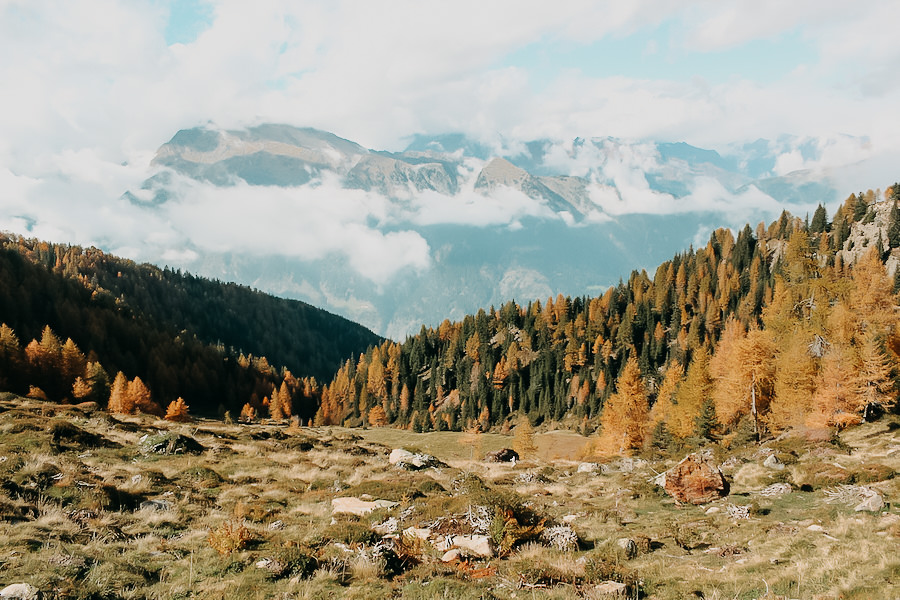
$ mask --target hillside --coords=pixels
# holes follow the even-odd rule
[[[323,424],[386,423],[419,431],[508,428],[517,415],[526,414],[532,423],[561,422],[585,432],[601,429],[597,451],[615,454],[640,450],[646,444],[691,446],[721,437],[744,439],[793,427],[847,426],[896,404],[900,338],[894,282],[900,251],[900,186],[893,186],[881,200],[872,192],[851,195],[829,220],[821,204],[809,223],[785,213],[769,226],[745,227],[735,238],[729,230],[715,230],[706,246],[688,250],[661,264],[652,276],[641,270],[598,297],[563,297],[520,305],[513,301],[421,332],[401,343],[387,342],[346,363],[325,390],[317,422]]]
[[[0,321],[10,328],[21,344],[17,352],[23,352],[30,339],[43,340],[47,326],[58,340],[47,339],[43,347],[60,346],[69,337],[82,354],[81,362],[100,362],[110,383],[117,370],[132,378],[140,376],[163,406],[182,395],[197,412],[236,411],[254,395],[269,395],[285,376],[281,369],[288,369],[292,377],[328,379],[335,373],[342,360],[379,341],[378,337],[359,325],[300,302],[272,297],[245,287],[213,281],[183,273],[121,259],[98,250],[54,244],[4,235],[0,239]],[[71,395],[71,387],[77,373],[47,378],[52,366],[31,375],[41,380],[25,381],[27,369],[11,369],[13,348],[8,343],[4,377],[12,391],[27,392],[27,384],[36,384],[55,401]]]

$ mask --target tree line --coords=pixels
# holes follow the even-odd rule
[[[652,275],[638,270],[599,297],[556,297],[521,305],[513,301],[420,332],[401,343],[386,341],[343,363],[335,377],[322,388],[317,424],[389,425],[421,431],[507,428],[522,414],[534,425],[547,421],[565,422],[586,432],[599,431],[598,452],[628,452],[648,444],[689,443],[726,436],[754,436],[798,426],[847,426],[895,403],[900,350],[895,281],[885,267],[900,275],[895,254],[900,253],[900,184],[881,191],[850,195],[830,219],[821,204],[809,220],[784,214],[769,226],[745,227],[735,235],[728,229],[715,230],[705,247],[686,251],[661,264]]]

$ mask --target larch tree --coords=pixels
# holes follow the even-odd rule
[[[676,393],[669,419],[669,428],[672,434],[684,440],[694,434],[696,416],[701,413],[704,404],[710,397],[712,386],[712,381],[709,374],[709,354],[704,348],[694,353],[688,368],[687,372]]]
[[[893,386],[893,381],[891,375],[892,366],[875,333],[871,331],[867,331],[859,348],[859,368],[860,404],[865,418],[872,407],[877,406],[888,408],[893,405],[895,398],[891,393]]]
[[[626,362],[625,366],[616,383],[616,391],[607,399],[601,418],[601,433],[597,445],[598,452],[607,455],[626,455],[643,446],[647,431],[649,409],[646,390],[641,375],[637,358],[632,354]]]
[[[537,451],[537,447],[534,438],[534,431],[528,418],[524,415],[520,415],[514,430],[513,448],[518,454],[522,460],[534,457]]]
[[[860,414],[863,408],[860,404],[861,388],[856,367],[852,363],[850,350],[838,345],[832,345],[824,357],[821,371],[818,378],[816,390],[812,399],[812,409],[807,418],[807,425],[814,427],[825,427],[834,426],[840,429],[860,423],[862,419]]]
[[[79,401],[84,401],[92,394],[93,390],[90,384],[85,381],[82,377],[77,376],[72,386],[72,394],[75,399]]]
[[[189,422],[192,420],[189,413],[189,407],[181,396],[177,398],[177,399],[169,404],[166,411],[165,418],[167,420],[175,422]]]
[[[816,342],[821,340],[810,335],[809,340],[804,334],[804,329],[794,332],[786,338],[781,340],[775,360],[775,375],[773,385],[773,396],[766,419],[769,429],[776,432],[802,426],[812,408],[812,398],[816,387],[817,365],[812,353],[818,353]]]
[[[111,387],[108,408],[109,412],[123,414],[132,414],[134,411],[134,406],[131,401],[128,391],[128,380],[122,371],[119,371],[116,376]]]

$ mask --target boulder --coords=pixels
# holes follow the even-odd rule
[[[515,450],[508,448],[504,448],[499,450],[488,452],[485,456],[484,460],[488,462],[507,462],[515,464],[515,462],[519,460],[519,455]]]
[[[449,535],[435,545],[438,550],[445,550],[459,549],[462,555],[472,555],[480,557],[493,557],[494,553],[489,536],[485,535],[471,534],[473,535]]]
[[[410,470],[419,470],[432,467],[446,467],[447,465],[430,455],[422,453],[413,453],[404,449],[394,449],[389,456],[389,463],[400,468]]]
[[[727,482],[721,472],[712,460],[710,456],[699,453],[694,453],[687,456],[676,465],[655,479],[668,493],[678,501],[697,505],[713,501],[727,495],[729,487]]]
[[[144,501],[139,504],[139,510],[156,511],[166,511],[172,509],[172,503],[164,500],[153,499]]]
[[[38,589],[31,585],[26,583],[18,583],[16,584],[11,584],[0,590],[0,598],[7,600],[35,600],[40,599],[41,595]]]
[[[452,562],[460,559],[461,553],[459,549],[451,549],[444,553],[441,558],[441,561],[445,563]]]
[[[341,497],[332,499],[332,514],[346,513],[359,516],[363,516],[381,508],[393,508],[399,504],[393,501],[383,500],[366,501],[353,497]]]
[[[139,446],[140,450],[146,454],[161,454],[165,455],[188,454],[200,454],[204,451],[204,447],[194,439],[188,436],[171,432],[154,435],[146,435],[141,438]]]
[[[882,496],[877,492],[870,489],[864,500],[853,509],[857,512],[867,511],[870,512],[879,512],[884,508],[885,504]]]
[[[583,462],[578,465],[577,469],[577,473],[584,473],[593,474],[601,471],[601,466],[597,463],[587,462]]]
[[[593,587],[591,590],[591,597],[595,598],[605,596],[625,596],[627,593],[627,585],[623,583],[612,581],[607,581]]]
[[[638,548],[636,542],[629,538],[621,538],[616,541],[616,546],[621,549],[626,559],[630,560],[634,558],[638,555]]]

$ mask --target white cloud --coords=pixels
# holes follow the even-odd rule
[[[239,187],[227,192],[198,188],[192,202],[153,212],[117,200],[124,189],[138,190],[155,149],[179,129],[212,121],[226,128],[261,122],[283,122],[326,129],[370,147],[396,149],[411,133],[461,131],[510,148],[527,139],[591,137],[685,141],[709,148],[787,133],[821,139],[816,159],[804,159],[795,148],[785,147],[775,169],[781,174],[797,167],[818,169],[867,159],[879,169],[864,171],[867,177],[895,179],[889,157],[900,151],[900,48],[884,27],[900,18],[900,5],[892,2],[801,1],[787,4],[773,0],[596,2],[588,0],[549,4],[538,0],[353,2],[215,0],[212,23],[191,43],[166,46],[164,33],[169,11],[165,0],[92,0],[0,2],[0,79],[5,83],[0,105],[0,227],[29,228],[31,235],[121,249],[135,255],[184,256],[187,238],[203,249],[225,248],[313,257],[343,251],[354,266],[378,279],[389,278],[394,267],[380,269],[372,257],[381,251],[400,268],[426,269],[428,249],[414,234],[378,227],[404,217],[381,198],[336,191],[331,183],[302,197]],[[713,54],[757,40],[798,34],[813,47],[813,60],[795,65],[791,76],[767,83],[737,72],[727,83],[708,82],[701,72],[692,80],[594,76],[562,64],[547,82],[538,81],[529,66],[504,65],[506,56],[529,45],[553,42],[575,46],[652,30],[664,23],[674,39],[647,42],[647,51]],[[612,213],[682,211],[698,205],[725,211],[731,202],[767,206],[766,197],[748,193],[737,198],[702,182],[681,202],[651,190],[639,170],[654,169],[653,155],[608,155],[587,144],[580,150],[555,145],[549,158],[579,175],[593,173],[617,184],[621,197],[599,183],[591,189],[595,202]],[[522,216],[547,216],[547,206],[507,189],[488,199],[470,192],[451,198],[423,195],[407,217],[419,224],[450,222],[520,226]],[[869,147],[855,146],[839,134],[869,138]],[[884,186],[890,182],[878,179],[853,186]],[[365,220],[347,220],[350,210],[358,210]],[[272,239],[279,234],[277,249],[260,241]]]

